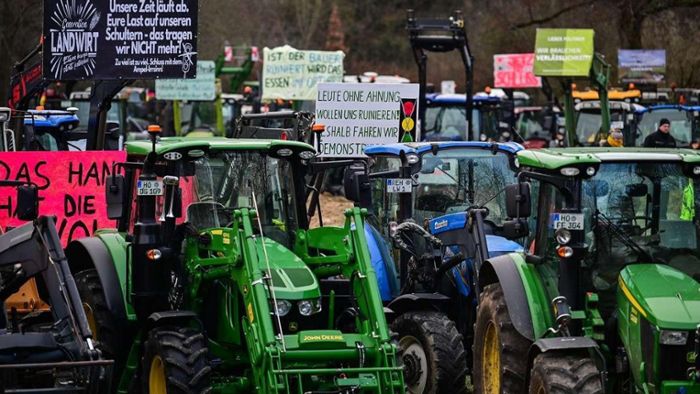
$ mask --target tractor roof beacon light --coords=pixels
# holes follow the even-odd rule
[[[151,139],[152,143],[152,150],[155,154],[156,150],[156,146],[157,138],[161,132],[162,131],[160,126],[158,125],[149,125],[147,130]]]

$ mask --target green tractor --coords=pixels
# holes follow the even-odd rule
[[[102,351],[116,359],[117,392],[196,393],[404,393],[402,369],[397,364],[396,346],[392,343],[363,231],[365,211],[356,208],[345,212],[345,226],[309,229],[305,202],[307,194],[305,175],[312,169],[315,152],[311,146],[297,141],[170,138],[156,139],[156,127],[151,141],[135,141],[126,143],[127,161],[118,165],[125,173],[107,178],[106,187],[109,216],[117,220],[118,229],[100,231],[93,237],[74,241],[68,248],[68,255]]]
[[[521,183],[506,187],[508,226],[513,237],[530,235],[529,254],[515,253],[477,262],[480,294],[475,330],[474,366],[476,392],[585,393],[619,392],[640,393],[700,393],[700,259],[699,196],[694,191],[700,187],[700,154],[690,150],[612,148],[571,148],[518,152]],[[530,189],[538,198],[531,204]]]

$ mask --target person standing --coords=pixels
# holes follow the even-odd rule
[[[670,133],[670,122],[667,118],[662,118],[656,131],[645,138],[644,143],[644,147],[671,148],[676,148],[676,141]]]

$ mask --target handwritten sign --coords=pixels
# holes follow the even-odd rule
[[[534,53],[525,53],[521,54],[502,54],[494,55],[494,87],[499,88],[540,88],[542,84],[541,78],[535,76],[533,72],[534,58]]]
[[[101,151],[69,152],[10,152],[0,154],[0,179],[10,180],[30,181],[38,185],[40,198],[39,209],[40,215],[55,215],[57,219],[57,229],[65,245],[71,240],[89,236],[99,228],[114,227],[114,221],[107,219],[104,185],[107,176],[111,175],[113,163],[125,161],[126,156],[124,151]],[[0,192],[0,225],[3,229],[9,226],[17,226],[25,223],[15,218],[16,202],[16,190],[11,187],[1,187]]]
[[[594,54],[594,30],[590,29],[537,29],[536,38],[534,72],[538,76],[589,76]]]
[[[215,99],[216,94],[215,63],[212,61],[207,61],[199,60],[197,66],[197,77],[194,79],[162,79],[156,80],[155,84],[156,98],[160,100],[182,100],[211,101]]]
[[[56,0],[44,2],[43,33],[43,68],[45,78],[57,80],[105,79],[194,78],[196,72],[198,0]]]
[[[262,99],[307,100],[312,100],[316,99],[317,84],[327,82],[342,82],[344,72],[343,65],[344,53],[340,51],[305,51],[297,50],[289,46],[273,48],[263,48],[263,55],[264,61],[262,83]]]
[[[366,83],[351,84],[335,83],[323,83],[318,86],[316,101],[316,122],[325,125],[326,129],[322,136],[318,147],[321,157],[362,157],[365,145],[376,145],[408,141],[417,141],[416,131],[419,89],[418,84],[388,84]]]

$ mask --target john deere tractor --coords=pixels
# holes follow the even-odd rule
[[[518,152],[521,183],[506,187],[507,212],[513,236],[530,235],[529,252],[491,258],[478,264],[479,305],[475,328],[475,387],[478,392],[583,393],[621,392],[642,393],[700,393],[700,279],[699,224],[700,202],[695,191],[700,185],[700,154],[690,150],[611,148],[572,148]],[[531,204],[530,188],[539,196]]]
[[[103,352],[115,357],[119,392],[138,391],[157,393],[275,393],[403,393],[402,368],[396,365],[396,347],[392,344],[363,232],[365,212],[357,208],[345,212],[345,227],[320,227],[309,230],[304,202],[307,192],[304,180],[316,151],[309,145],[294,141],[272,140],[164,138],[157,141],[154,133],[152,142],[138,141],[126,143],[127,161],[117,166],[124,171],[106,181],[109,216],[117,220],[117,230],[102,230],[93,237],[76,241],[68,247],[70,260],[78,274],[78,285],[91,314]]]

